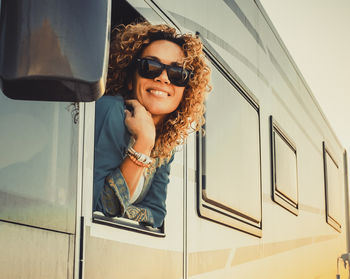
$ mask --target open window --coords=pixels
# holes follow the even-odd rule
[[[198,212],[201,217],[232,227],[257,236],[261,236],[262,220],[261,205],[260,138],[259,106],[255,100],[235,82],[227,67],[222,67],[223,61],[212,60],[212,78],[213,92],[210,93],[206,103],[206,123],[204,127],[204,133],[198,133],[197,140],[197,154]],[[210,59],[209,46],[206,45]],[[215,57],[220,57],[216,53]]]
[[[323,141],[323,150],[324,172],[325,198],[326,220],[327,223],[339,232],[341,232],[341,224],[340,222],[341,218],[341,199],[342,195],[341,186],[341,179],[340,175],[339,166],[333,154],[328,146]]]
[[[299,202],[298,201],[298,186],[297,163],[297,152],[296,145],[276,121],[272,116],[270,116],[271,136],[271,157],[272,179],[272,199],[277,203],[291,212],[296,215],[298,215]]]
[[[166,23],[164,20],[164,14],[161,13],[159,6],[155,11],[155,7],[151,5],[153,3],[148,3],[144,1],[137,1],[132,0],[128,1],[122,0],[113,0],[112,3],[112,16],[111,20],[112,24],[112,31],[116,25],[122,24],[126,25],[132,22],[144,21],[147,20],[154,24]],[[147,234],[154,236],[163,237],[165,236],[165,231],[164,220],[162,225],[158,228],[154,228],[150,226],[145,225],[136,221],[121,217],[107,217],[101,212],[93,212],[93,221],[97,223],[120,228],[130,230]],[[167,22],[167,23],[171,25],[171,22]]]

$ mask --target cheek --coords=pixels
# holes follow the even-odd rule
[[[133,96],[134,98],[138,99],[139,102],[141,102],[140,98],[141,100],[143,95],[142,93],[144,91],[142,90],[143,86],[142,82],[141,82],[138,80],[134,80],[132,84],[132,88]]]
[[[178,92],[176,92],[177,100],[177,106],[181,103],[182,99],[184,96],[184,89],[182,88],[178,88]]]
[[[134,97],[136,97],[137,93],[140,92],[140,88],[142,87],[144,82],[146,82],[136,73],[134,73],[132,79],[129,80],[127,84],[129,90],[134,92]]]

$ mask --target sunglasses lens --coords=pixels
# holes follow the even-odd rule
[[[160,75],[162,71],[162,67],[161,64],[156,61],[148,59],[141,59],[138,64],[138,66],[139,74],[143,77],[152,79]]]
[[[179,86],[185,86],[187,83],[189,79],[189,71],[180,67],[172,66],[174,67],[168,67],[167,72],[169,79],[174,85]]]

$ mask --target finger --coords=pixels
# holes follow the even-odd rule
[[[130,99],[132,100],[125,100],[125,103],[129,105],[130,105],[135,108],[139,106],[141,106],[141,105],[138,100],[134,99]]]
[[[134,113],[136,113],[136,111],[142,112],[143,111],[147,111],[146,109],[138,100],[134,99],[132,100],[126,100],[125,103],[130,106],[130,104],[133,108]]]
[[[125,118],[129,118],[132,117],[132,113],[128,110],[126,109],[124,110],[125,114]]]
[[[126,110],[125,111],[125,118],[124,122],[126,126],[130,133],[130,124],[132,121],[132,115],[130,111]]]

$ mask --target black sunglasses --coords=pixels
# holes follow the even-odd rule
[[[185,69],[180,66],[168,65],[162,63],[158,61],[147,58],[138,58],[136,60],[138,72],[140,76],[144,78],[153,79],[161,75],[161,74],[165,68],[170,82],[176,86],[182,87],[186,86],[190,78],[192,78],[193,74],[190,70]]]

